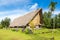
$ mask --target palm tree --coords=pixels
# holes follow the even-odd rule
[[[51,4],[50,2],[49,7],[51,14],[54,12],[57,2],[54,2],[51,0]],[[55,26],[54,21],[55,23],[55,19],[53,19],[53,27],[52,27],[54,31]],[[53,30],[52,33],[53,35]],[[53,37],[54,39],[54,36]]]
[[[52,2],[49,4],[49,7],[51,14],[54,12],[57,2],[50,1]],[[54,26],[53,29],[55,26],[54,24]],[[55,21],[54,19],[53,21]]]
[[[50,1],[52,2],[49,4],[50,11],[53,12],[55,9],[57,2]]]

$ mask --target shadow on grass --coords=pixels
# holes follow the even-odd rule
[[[30,40],[53,40],[50,38],[42,37],[38,35],[34,34],[29,36],[31,36],[31,39],[27,39]]]

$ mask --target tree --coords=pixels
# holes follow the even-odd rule
[[[57,19],[57,25],[60,29],[60,13],[56,16],[58,16]]]
[[[56,2],[51,1],[50,5],[49,3],[49,9],[51,9],[47,12],[44,12],[43,17],[44,22],[44,26],[48,27],[49,28],[53,28],[53,24],[55,21],[56,20],[52,18],[52,12],[54,12],[56,4],[58,3]],[[54,20],[54,21],[53,22],[53,20]]]
[[[50,1],[52,2],[49,4],[49,6],[51,14],[54,12],[57,2]],[[52,30],[53,28],[52,33],[53,34],[53,33],[55,26],[55,22],[54,24],[55,20],[56,19],[53,19],[53,23]],[[54,37],[52,34],[52,38],[54,39]]]
[[[2,27],[6,27],[5,28],[9,27],[10,23],[10,18],[8,18],[6,17],[5,19],[1,21],[1,22]]]
[[[52,2],[49,4],[50,11],[53,12],[55,9],[55,5],[56,7],[57,2],[50,1]]]
[[[50,1],[52,2],[49,4],[50,11],[52,15],[52,12],[54,12],[57,2]],[[52,28],[55,28],[55,24],[54,24],[55,19],[53,19],[53,22],[54,26],[53,24],[54,27]]]
[[[5,23],[2,19],[1,23],[2,27],[5,27]]]
[[[57,19],[58,21],[57,16],[58,18],[57,14],[53,19],[55,19],[54,24],[55,24],[55,28],[57,28],[57,22],[58,24]]]
[[[43,16],[44,26],[47,27],[47,12],[44,12]]]
[[[44,26],[48,28],[51,28],[51,12],[44,12],[43,16]]]

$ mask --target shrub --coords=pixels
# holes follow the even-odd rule
[[[1,30],[3,28],[1,24],[0,27]]]
[[[6,17],[5,19],[1,21],[2,28],[3,27],[8,28],[10,24],[10,18],[8,18]]]
[[[26,34],[32,34],[33,33],[32,30],[31,30],[27,28],[25,31]]]
[[[10,29],[13,31],[20,31],[16,28],[12,28],[14,29]]]

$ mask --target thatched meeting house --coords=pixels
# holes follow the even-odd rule
[[[35,10],[23,16],[19,17],[15,19],[14,19],[12,23],[10,23],[10,27],[13,28],[17,28],[15,27],[20,28],[22,27],[23,28],[34,25],[35,27],[38,26],[40,27],[42,24],[43,23],[42,18],[42,9],[39,9]]]

